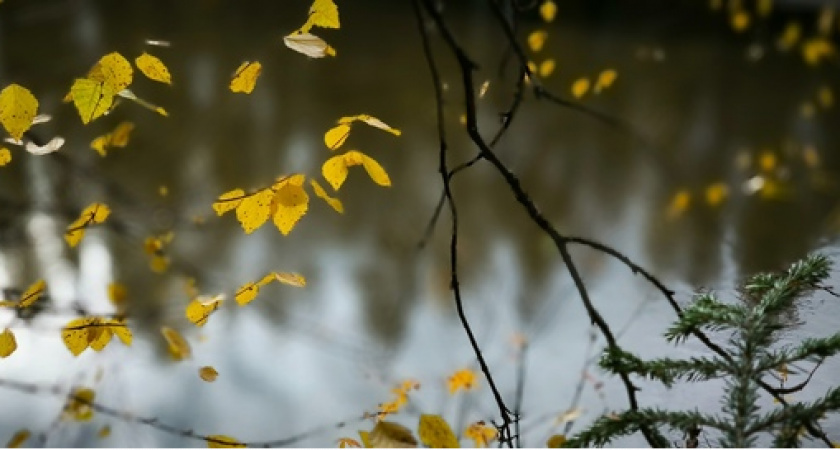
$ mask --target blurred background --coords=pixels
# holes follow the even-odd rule
[[[40,277],[48,281],[50,302],[42,313],[26,321],[0,310],[0,326],[11,326],[18,339],[18,352],[0,362],[0,377],[68,388],[76,384],[92,387],[100,403],[202,434],[227,434],[247,442],[286,438],[312,429],[317,431],[292,445],[328,446],[372,424],[332,425],[375,411],[402,379],[417,379],[422,387],[393,419],[415,428],[419,412],[443,414],[458,432],[474,420],[493,420],[497,411],[483,378],[474,392],[449,396],[444,382],[455,370],[477,366],[456,316],[449,286],[449,216],[445,209],[427,246],[419,248],[441,192],[432,84],[410,2],[338,1],[341,29],[315,31],[337,50],[336,58],[310,59],[285,47],[282,38],[305,22],[309,1],[177,1],[7,0],[0,5],[0,81],[27,86],[54,120],[31,130],[43,140],[60,135],[67,141],[59,153],[36,157],[12,146],[13,161],[0,169],[0,288],[23,289]],[[541,81],[550,91],[621,121],[620,128],[530,95],[496,150],[560,232],[591,238],[617,248],[666,282],[685,304],[698,289],[715,289],[735,299],[734,284],[755,271],[780,269],[817,248],[833,255],[840,218],[836,44],[840,19],[833,1],[642,1],[559,1],[556,18],[547,24],[535,7],[517,17],[517,36],[538,69],[550,58],[556,65]],[[538,231],[490,165],[479,163],[452,182],[461,218],[460,269],[467,310],[503,395],[513,403],[519,364],[525,366],[523,444],[536,447],[565,427],[563,412],[575,411],[588,418],[627,406],[621,385],[600,375],[592,360],[600,348],[552,242]],[[341,116],[368,113],[403,131],[401,138],[357,125],[345,145],[375,157],[392,177],[392,188],[379,188],[357,167],[339,193],[347,211],[341,216],[312,195],[309,212],[286,238],[270,223],[247,236],[231,214],[217,218],[209,205],[224,191],[265,187],[280,175],[300,172],[316,178],[329,155],[322,136]],[[29,446],[200,446],[204,443],[100,415],[86,425],[60,421],[63,399],[46,391],[33,394],[0,389],[0,440],[25,427],[38,434]],[[641,280],[599,253],[577,248],[574,254],[601,310],[627,347],[646,356],[704,351],[694,343],[676,350],[662,344],[659,334],[674,317],[662,298]],[[491,137],[513,92],[516,63],[485,2],[440,2],[445,18],[479,66],[475,80],[489,83],[478,107],[483,136]],[[136,75],[132,92],[169,112],[165,118],[128,101],[86,127],[63,97],[100,57],[116,50],[132,60],[145,50],[161,58],[173,75],[172,87]],[[105,351],[72,357],[59,339],[59,329],[79,312],[112,313],[106,287],[115,281],[126,285],[135,342],[130,349],[113,342]],[[455,62],[428,23],[442,70],[453,165],[476,154],[458,120],[464,112]],[[272,271],[296,271],[308,278],[306,289],[270,285],[246,308],[231,301],[235,289]],[[803,325],[792,339],[836,331],[840,310],[835,299],[817,299],[802,310]],[[78,249],[63,242],[64,229],[85,206],[98,200],[114,211],[105,225],[89,230]],[[190,278],[202,294],[226,293],[229,299],[201,330],[183,318]],[[715,395],[673,394],[651,385],[640,394],[643,404],[718,408]],[[136,124],[128,145],[101,157],[89,144],[125,120]],[[263,70],[252,95],[228,91],[229,78],[243,61],[261,61]],[[194,348],[191,360],[171,362],[159,327],[179,328]],[[173,232],[163,252],[171,264],[163,273],[153,271],[143,241]],[[584,76],[593,83],[608,68],[619,75],[610,87],[576,97],[571,86]],[[803,397],[824,391],[838,365],[827,363]],[[525,44],[530,33],[543,30],[548,38],[538,52]],[[206,364],[220,371],[216,383],[204,383],[196,372]],[[106,439],[96,435],[106,424],[112,431]],[[635,436],[625,445],[643,445]]]

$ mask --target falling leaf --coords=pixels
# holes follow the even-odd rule
[[[218,376],[218,372],[213,367],[209,366],[204,366],[199,369],[199,375],[201,379],[207,382],[214,382]]]
[[[11,355],[17,348],[16,338],[10,329],[6,328],[0,335],[0,358],[5,358]]]
[[[353,439],[344,437],[346,438],[340,438],[337,440],[338,446],[338,448],[361,448],[361,444],[357,441]]]
[[[235,301],[241,306],[243,306],[251,302],[256,297],[259,292],[259,287],[256,283],[249,282],[239,288],[236,292],[234,296]]]
[[[183,336],[179,332],[172,328],[163,325],[160,330],[168,345],[168,351],[173,360],[180,361],[189,358],[191,355],[191,348],[189,344]]]
[[[46,287],[46,282],[42,279],[37,281],[28,287],[21,296],[18,306],[21,308],[25,308],[30,306],[38,300],[44,292]]]
[[[17,84],[10,84],[0,92],[0,122],[9,134],[16,140],[20,140],[25,132],[30,128],[36,115],[38,106],[38,101],[28,89]]]
[[[479,421],[468,426],[464,433],[464,437],[465,437],[474,441],[476,447],[483,448],[488,446],[490,442],[494,441],[497,437],[497,431],[494,427],[486,425],[484,421]]]
[[[241,189],[235,189],[219,196],[212,206],[218,216],[220,216],[227,212],[237,208],[245,197],[245,192]]]
[[[258,191],[244,198],[236,209],[236,216],[246,234],[249,234],[261,226],[267,221],[271,214],[271,204],[274,197],[274,192],[269,187]]]
[[[479,99],[483,98],[486,94],[488,90],[490,85],[490,81],[489,80],[485,80],[482,84],[479,90]]]
[[[343,204],[339,199],[331,197],[327,193],[323,188],[315,179],[311,179],[310,182],[314,192],[316,196],[322,199],[330,205],[336,212],[340,213],[344,212]]]
[[[88,78],[102,82],[105,88],[111,93],[115,94],[125,89],[132,83],[133,77],[133,70],[128,60],[120,54],[116,52],[112,52],[102,57],[89,73]]]
[[[93,322],[88,318],[79,318],[71,320],[62,331],[62,339],[65,345],[75,357],[77,356],[89,347],[88,332],[86,326]]]
[[[782,33],[777,42],[777,47],[782,51],[789,51],[797,44],[801,36],[801,25],[796,22],[789,22]]]
[[[412,448],[417,446],[417,441],[414,437],[409,429],[397,423],[392,422],[380,421],[375,426],[369,434],[369,442],[373,448]]]
[[[93,203],[83,210],[78,219],[77,219],[67,227],[64,237],[66,241],[71,247],[75,247],[81,240],[85,233],[85,229],[90,226],[100,224],[105,221],[110,214],[110,210],[105,204],[99,203]]]
[[[211,314],[221,306],[224,296],[222,295],[218,295],[213,297],[209,297],[199,296],[190,301],[185,310],[185,316],[190,322],[199,327],[205,326]]]
[[[140,71],[147,77],[152,80],[171,85],[171,76],[168,69],[160,59],[145,52],[135,59],[135,64]]]
[[[749,27],[751,20],[749,13],[743,10],[738,10],[733,13],[730,18],[733,30],[739,33],[745,31]]]
[[[805,41],[802,45],[802,56],[806,63],[812,66],[816,66],[822,61],[835,55],[836,53],[834,46],[829,40],[823,37],[816,37]]]
[[[705,197],[706,201],[709,206],[715,207],[719,205],[725,200],[728,195],[729,191],[728,187],[725,183],[721,182],[717,182],[710,185],[706,188],[705,193]]]
[[[101,439],[104,439],[110,436],[111,432],[111,428],[110,425],[105,425],[97,432],[97,437]]]
[[[338,121],[339,124],[350,124],[356,121],[360,121],[372,127],[377,128],[390,133],[396,136],[402,135],[400,130],[392,127],[381,120],[368,114],[358,114],[360,115],[342,117]]]
[[[31,141],[26,142],[25,146],[25,150],[29,153],[35,155],[43,155],[55,152],[61,148],[65,142],[64,138],[60,136],[54,137],[44,145],[40,146]]]
[[[307,20],[300,30],[302,33],[306,33],[314,26],[329,28],[340,28],[340,23],[337,5],[331,0],[315,0],[312,4],[309,10],[309,15]]]
[[[547,40],[548,34],[545,30],[537,30],[530,33],[527,39],[528,47],[534,52],[539,52],[543,48],[544,44]]]
[[[322,173],[325,179],[330,183],[334,190],[338,190],[342,185],[346,179],[348,171],[348,167],[359,165],[363,165],[369,176],[378,185],[387,187],[391,185],[391,181],[385,170],[381,167],[377,161],[358,151],[352,150],[343,154],[328,159],[322,166]]]
[[[100,156],[104,157],[107,153],[107,149],[110,147],[118,147],[122,148],[126,147],[129,141],[130,134],[136,126],[132,122],[124,121],[117,126],[112,132],[96,138],[91,142],[91,147],[98,152]]]
[[[539,69],[539,76],[543,78],[547,78],[549,76],[553,73],[556,66],[555,60],[551,58],[545,60],[540,64]]]
[[[304,33],[296,32],[283,37],[285,45],[291,49],[312,58],[322,58],[326,56],[336,56],[336,50],[319,37],[313,34],[306,32]]]
[[[460,446],[457,438],[452,431],[448,423],[440,415],[422,414],[418,426],[418,434],[421,442],[426,446],[432,448],[459,448]]]
[[[106,91],[102,83],[98,81],[85,78],[79,78],[74,81],[70,92],[75,106],[84,125],[105,114],[112,107],[114,100],[114,93]]]
[[[258,78],[261,72],[262,67],[259,62],[250,62],[246,61],[239,66],[232,77],[229,88],[232,92],[237,93],[241,92],[248,94],[252,93]]]
[[[247,446],[245,444],[241,443],[234,438],[229,436],[223,435],[211,435],[206,437],[208,448],[244,448]]]
[[[601,72],[598,77],[595,83],[594,90],[593,88],[595,94],[599,94],[603,90],[609,88],[616,80],[618,75],[616,71],[612,69],[608,69]]]
[[[565,435],[561,434],[557,434],[552,436],[547,440],[546,445],[547,448],[562,448],[565,443],[567,439],[566,439]]]
[[[301,275],[297,273],[285,272],[276,272],[272,274],[277,281],[283,284],[289,285],[295,287],[301,287],[301,288],[306,286],[306,282],[305,278]]]
[[[0,167],[7,165],[12,160],[12,156],[10,151],[8,148],[4,147],[0,147]]]
[[[24,443],[28,440],[32,433],[27,429],[22,429],[17,431],[7,443],[5,448],[18,448]]]
[[[324,141],[327,147],[331,150],[335,150],[343,145],[349,135],[350,129],[351,128],[349,124],[339,124],[326,132],[324,136]]]
[[[456,372],[447,379],[447,384],[450,395],[455,395],[459,390],[463,390],[467,391],[472,390],[477,386],[477,381],[475,372],[469,369],[463,369]]]
[[[549,23],[553,21],[556,15],[557,11],[557,7],[555,3],[551,0],[547,0],[542,3],[539,9],[540,15],[545,22]]]
[[[289,234],[299,220],[308,212],[309,197],[302,186],[306,177],[302,174],[296,174],[280,179],[274,186],[275,194],[272,200],[271,208],[273,209],[273,222],[278,229],[284,236]]]
[[[73,420],[81,422],[89,421],[92,419],[94,411],[92,406],[95,396],[95,392],[88,388],[74,388],[68,396],[68,399],[63,409],[62,418],[66,420]]]
[[[571,91],[574,97],[578,99],[582,98],[588,91],[590,86],[590,82],[588,78],[580,78],[572,83]]]
[[[370,441],[370,433],[367,431],[359,430],[361,431],[358,431],[360,438],[365,448],[371,448],[373,447]]]
[[[675,219],[684,213],[690,205],[691,201],[691,194],[686,190],[680,190],[674,194],[667,210],[667,217],[670,219]]]

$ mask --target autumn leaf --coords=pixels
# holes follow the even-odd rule
[[[107,291],[109,300],[117,309],[117,311],[122,312],[127,308],[128,298],[127,288],[122,283],[115,282],[108,284]]]
[[[351,127],[349,124],[339,124],[326,132],[324,136],[324,141],[327,147],[331,150],[335,150],[343,145],[349,135]]]
[[[111,427],[108,425],[104,425],[97,433],[97,437],[100,439],[104,439],[110,436],[111,432]]]
[[[306,22],[300,29],[301,33],[306,33],[314,26],[329,28],[340,28],[339,15],[337,5],[331,0],[315,0],[312,4],[309,10],[309,16]]]
[[[162,61],[158,58],[145,52],[135,59],[135,64],[140,71],[148,78],[152,80],[172,85],[171,76],[168,69]]]
[[[340,438],[337,440],[338,448],[361,448],[361,444],[357,441],[351,438],[345,438],[347,437],[343,438]]]
[[[322,166],[322,175],[330,184],[334,190],[338,190],[343,184],[346,179],[348,172],[348,167],[359,165],[363,166],[372,180],[378,185],[387,187],[391,185],[390,178],[377,161],[358,151],[352,150],[343,154],[328,159]]]
[[[206,438],[208,448],[243,448],[247,446],[234,438],[229,436],[223,435],[211,435]]]
[[[22,429],[17,431],[7,443],[5,448],[18,448],[24,443],[28,440],[32,433],[27,429]]]
[[[730,19],[731,25],[734,31],[739,33],[745,31],[749,26],[751,22],[751,17],[749,13],[743,10],[739,10],[732,13]]]
[[[73,420],[81,422],[89,421],[92,419],[94,411],[92,407],[92,403],[95,397],[95,392],[88,388],[74,388],[70,393],[63,409],[62,418],[66,420]]]
[[[83,210],[78,219],[77,219],[67,227],[64,237],[66,241],[71,247],[75,247],[81,240],[85,233],[85,229],[93,225],[100,224],[105,221],[110,214],[110,210],[104,203],[93,203]]]
[[[370,126],[390,133],[396,136],[401,136],[401,130],[392,127],[376,117],[366,114],[358,114],[360,115],[342,117],[338,121],[339,124],[352,124],[353,122],[360,121]]]
[[[549,23],[553,21],[556,15],[557,11],[557,7],[555,3],[551,0],[547,0],[542,3],[539,9],[540,15],[545,22]]]
[[[543,48],[544,44],[547,40],[548,34],[545,30],[535,30],[529,34],[527,39],[528,47],[534,52],[539,52]]]
[[[689,207],[691,203],[691,195],[689,191],[683,189],[676,192],[672,198],[667,210],[667,217],[672,220],[677,218],[683,214]]]
[[[469,369],[463,369],[456,372],[447,379],[447,384],[450,395],[455,395],[459,390],[463,390],[467,391],[475,389],[477,385],[477,381],[475,372]]]
[[[211,382],[215,381],[218,376],[218,372],[213,367],[209,366],[204,366],[199,369],[199,375],[201,379],[207,382]]]
[[[275,272],[271,274],[277,281],[283,284],[289,285],[295,287],[301,287],[301,288],[306,286],[306,282],[305,278],[301,275],[297,273],[289,272]]]
[[[729,190],[728,186],[722,182],[717,182],[710,185],[706,187],[705,192],[705,198],[708,205],[714,207],[719,206],[726,198],[728,196]]]
[[[11,355],[17,348],[16,338],[10,329],[6,328],[0,335],[0,358],[5,358]]]
[[[409,429],[395,422],[379,421],[368,435],[370,446],[377,448],[394,448],[398,447],[407,448],[412,448],[417,446],[417,441],[414,437]]]
[[[824,60],[836,55],[836,51],[834,46],[831,41],[823,37],[814,37],[802,43],[802,56],[806,63],[814,67]]]
[[[595,85],[593,90],[595,94],[599,94],[603,90],[610,87],[616,80],[618,75],[616,71],[612,69],[608,69],[601,72],[596,80]]]
[[[468,426],[464,433],[464,437],[465,437],[474,441],[476,447],[482,448],[488,446],[490,442],[494,441],[497,437],[497,431],[494,427],[486,425],[484,421],[479,421]]]
[[[211,314],[220,307],[223,301],[224,297],[223,295],[217,295],[212,297],[206,296],[199,296],[190,301],[185,310],[185,316],[190,322],[199,327],[205,326]]]
[[[370,432],[362,430],[361,430],[359,431],[358,431],[361,441],[365,448],[371,448],[373,447],[370,441]]]
[[[452,431],[448,423],[439,415],[422,414],[418,426],[418,434],[421,442],[426,446],[432,448],[459,448],[460,446],[457,438]]]
[[[545,60],[540,64],[538,72],[541,78],[547,78],[553,73],[556,66],[555,60],[551,58]]]
[[[118,52],[112,52],[102,57],[96,65],[91,70],[88,75],[89,79],[100,81],[107,90],[114,94],[118,93],[129,86],[132,82],[133,78],[133,70],[129,61]]]
[[[790,22],[785,27],[777,42],[777,47],[782,51],[788,51],[795,47],[801,36],[801,25],[796,22]]]
[[[100,117],[109,111],[114,102],[114,93],[106,90],[102,82],[85,78],[80,78],[75,80],[71,87],[70,94],[83,123],[86,124]]]
[[[166,326],[162,326],[160,331],[167,343],[169,353],[173,360],[180,361],[189,358],[191,355],[191,348],[189,344],[183,336],[179,332],[172,328]]]
[[[21,140],[25,132],[30,128],[37,113],[38,105],[38,101],[28,89],[17,84],[10,84],[0,91],[0,122],[12,138],[16,140]]]
[[[336,50],[328,44],[321,38],[311,33],[297,31],[284,37],[284,44],[290,49],[312,58],[322,58],[326,56],[336,56]]]
[[[91,148],[97,151],[101,157],[106,156],[108,148],[113,147],[117,147],[124,148],[129,143],[130,134],[136,126],[131,122],[126,121],[121,123],[110,133],[95,138],[91,143]]]
[[[7,165],[12,160],[12,156],[10,151],[8,148],[4,147],[0,147],[0,167]]]
[[[578,99],[582,98],[588,91],[590,86],[590,81],[586,78],[579,78],[573,82],[571,89],[573,96]]]
[[[310,182],[314,192],[316,196],[322,199],[332,208],[337,212],[343,214],[344,210],[342,202],[338,199],[330,196],[323,188],[315,179],[311,179]]]
[[[248,94],[252,93],[258,78],[261,72],[262,67],[259,62],[250,62],[246,61],[239,66],[232,77],[229,87],[232,92],[237,93],[244,93]]]
[[[259,292],[259,286],[253,282],[249,282],[239,288],[236,292],[234,296],[235,301],[241,306],[243,306],[251,302],[256,297]]]
[[[243,198],[236,209],[236,216],[246,234],[249,234],[261,226],[267,221],[271,214],[271,206],[275,195],[271,188],[267,188],[258,191]]]
[[[306,177],[302,174],[295,174],[291,176],[283,178],[274,185],[275,193],[271,205],[273,212],[273,220],[275,225],[283,235],[288,235],[300,219],[308,212],[309,197],[302,186]]]
[[[239,206],[241,202],[246,196],[245,192],[241,189],[235,189],[219,196],[212,206],[217,215],[220,216],[227,212],[235,209]]]
[[[21,296],[18,307],[25,308],[31,305],[37,301],[45,291],[46,285],[45,281],[42,279],[37,281],[27,288]]]
[[[567,439],[566,439],[565,435],[561,434],[557,434],[552,436],[547,440],[546,445],[547,448],[562,448],[565,443]]]

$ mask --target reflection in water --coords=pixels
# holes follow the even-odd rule
[[[111,276],[129,286],[138,339],[134,347],[71,360],[58,341],[33,330],[1,373],[26,379],[31,373],[28,344],[44,349],[43,383],[91,382],[95,365],[106,367],[100,397],[174,425],[210,434],[227,433],[256,440],[288,435],[374,410],[394,382],[411,376],[425,383],[416,411],[441,412],[464,421],[493,418],[494,407],[486,394],[468,400],[447,398],[439,380],[474,359],[454,318],[448,288],[448,214],[444,212],[430,247],[420,253],[416,247],[439,196],[433,98],[408,2],[350,2],[341,5],[342,30],[323,32],[338,50],[337,59],[310,60],[284,48],[280,39],[304,17],[308,3],[193,1],[104,2],[57,0],[0,6],[0,78],[27,85],[56,119],[41,131],[63,135],[69,142],[57,157],[36,159],[19,152],[0,177],[0,249],[11,274],[5,285],[21,285],[44,274],[62,311],[78,300],[90,312],[108,306],[94,302]],[[586,105],[632,124],[633,132],[616,129],[580,114],[529,98],[498,150],[548,217],[563,231],[594,238],[619,248],[667,280],[684,280],[683,301],[696,285],[720,287],[751,271],[778,268],[833,236],[837,223],[836,108],[821,108],[810,118],[800,112],[826,82],[795,55],[774,50],[775,34],[785,20],[775,19],[742,36],[722,27],[726,19],[691,5],[640,7],[601,2],[564,5],[543,52],[558,60],[558,71],[545,84],[565,96],[573,79],[615,67],[620,78],[609,91],[583,99]],[[453,182],[461,217],[461,271],[471,317],[506,395],[514,395],[510,335],[524,331],[533,341],[525,402],[537,417],[565,410],[589,350],[587,322],[549,240],[535,229],[490,166],[478,164]],[[357,127],[347,145],[373,155],[388,170],[395,185],[384,191],[354,171],[341,193],[347,212],[340,216],[315,200],[299,227],[285,239],[270,224],[246,237],[231,217],[216,218],[208,206],[223,191],[264,186],[281,173],[317,174],[328,153],[320,138],[339,116],[369,112],[404,130],[400,139],[372,129]],[[150,48],[168,64],[176,82],[172,88],[137,78],[134,92],[170,110],[166,120],[128,103],[87,127],[80,127],[75,111],[60,102],[72,80],[108,51],[139,54],[146,38],[172,41],[172,48]],[[205,329],[187,332],[197,349],[193,366],[215,365],[221,374],[216,384],[203,384],[191,369],[167,363],[156,329],[161,324],[184,326],[185,277],[194,277],[203,293],[227,292],[272,270],[300,271],[311,281],[305,291],[271,287],[245,309],[226,305]],[[626,339],[641,348],[660,349],[651,330],[665,328],[670,313],[640,281],[597,253],[576,249],[576,257],[611,323],[628,325]],[[510,95],[511,76],[497,77],[502,36],[492,29],[489,14],[467,8],[448,12],[481,65],[475,79],[492,81],[481,105],[481,126],[492,131]],[[48,232],[23,233],[50,217],[62,224],[92,200],[111,203],[115,216],[108,231],[92,231],[78,258],[70,250],[48,259],[75,268],[59,283],[56,272],[37,260],[37,244]],[[173,229],[171,273],[163,276],[150,272],[142,239]],[[137,123],[131,144],[101,159],[86,144],[124,119]],[[459,79],[446,79],[452,153],[465,161],[475,152],[459,131]],[[235,95],[226,90],[230,73],[244,60],[259,60],[265,66],[253,96]],[[113,424],[115,437],[127,445],[188,445],[183,439],[151,433],[137,425]],[[620,389],[608,388],[607,401],[589,388],[583,400],[589,414],[623,406]],[[61,425],[47,442],[58,445],[91,444],[90,429]],[[4,410],[3,431],[20,425],[55,430],[48,415],[38,418]],[[34,411],[61,411],[59,399],[8,393]],[[746,194],[743,187],[756,175],[773,182],[778,195]],[[690,207],[677,218],[667,216],[669,202],[680,189],[691,194]],[[720,181],[729,188],[725,202],[715,207],[705,202],[705,188]],[[351,429],[327,431],[299,444],[325,445],[332,436],[353,435]],[[526,443],[541,446],[545,423],[534,421]],[[96,259],[98,238],[111,252],[85,267],[85,254]],[[536,15],[520,25],[522,35],[540,26]],[[54,332],[66,316],[39,325]],[[808,145],[816,149],[818,162],[803,156]]]

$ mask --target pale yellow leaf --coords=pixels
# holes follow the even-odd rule
[[[249,94],[253,91],[262,68],[261,64],[258,62],[250,62],[246,61],[239,66],[232,77],[229,87],[232,92],[239,93],[239,92]]]
[[[74,388],[70,393],[63,409],[62,418],[66,420],[73,420],[83,422],[90,421],[93,416],[94,410],[92,406],[95,396],[95,392],[88,388]]]
[[[567,439],[566,439],[565,435],[561,434],[557,434],[552,436],[547,440],[546,445],[547,448],[561,448],[565,443]]]
[[[216,380],[218,373],[214,367],[210,366],[204,366],[199,369],[199,375],[201,379],[207,382],[212,382]]]
[[[103,319],[106,324],[110,325],[109,329],[125,346],[130,346],[133,340],[133,336],[130,330],[126,324],[124,319]]]
[[[15,337],[11,330],[7,327],[0,335],[0,358],[5,358],[9,356],[17,349],[17,345]]]
[[[497,431],[494,427],[486,425],[483,421],[480,421],[469,425],[467,429],[463,432],[465,437],[474,441],[476,447],[481,448],[487,447],[489,443],[497,439]]]
[[[115,94],[125,89],[132,83],[133,75],[133,70],[128,60],[117,52],[112,52],[102,57],[88,75],[88,78],[100,81],[104,84],[105,89],[111,93]]]
[[[830,57],[835,56],[836,52],[833,43],[824,37],[816,37],[805,41],[802,45],[802,56],[806,63],[814,67]]]
[[[288,285],[296,287],[306,287],[306,282],[305,278],[301,275],[297,273],[291,272],[276,272],[272,274],[278,282]]]
[[[368,114],[360,114],[358,115],[341,117],[338,121],[339,124],[345,125],[349,125],[356,121],[360,121],[372,127],[386,131],[397,136],[401,136],[401,131],[385,123],[381,120]]]
[[[789,22],[783,31],[777,42],[777,47],[782,51],[788,51],[795,47],[801,38],[802,30],[801,25],[797,22]]]
[[[179,332],[172,328],[165,326],[161,327],[161,332],[168,345],[168,350],[170,355],[174,360],[178,361],[186,359],[191,356],[191,348],[189,344],[183,336]]]
[[[152,80],[171,85],[171,76],[167,67],[159,58],[158,58],[145,52],[135,59],[135,64],[140,71],[147,77]]]
[[[366,155],[363,155],[363,166],[372,180],[377,184],[381,186],[387,187],[391,186],[391,182],[387,173],[376,160]]]
[[[37,113],[38,104],[37,100],[28,89],[17,84],[10,84],[0,91],[0,122],[9,134],[16,140],[20,140],[25,132],[30,128]]]
[[[19,308],[25,308],[31,305],[37,301],[42,295],[45,291],[46,285],[45,281],[42,279],[37,281],[28,287],[21,296],[19,303]]]
[[[327,193],[315,179],[310,179],[311,185],[316,196],[322,199],[326,202],[336,211],[340,213],[344,212],[343,204],[339,199],[332,197]]]
[[[241,189],[235,189],[219,196],[212,206],[217,215],[220,216],[227,212],[237,208],[246,196],[245,192]]]
[[[306,32],[296,32],[283,37],[285,45],[291,49],[312,58],[321,58],[327,56],[336,56],[336,50],[319,37],[313,34]]]
[[[339,124],[326,132],[324,136],[324,141],[327,147],[331,150],[335,150],[343,145],[349,135],[350,129],[351,128],[349,124]]]
[[[457,438],[452,431],[448,423],[440,415],[422,414],[418,426],[418,434],[421,442],[426,446],[432,448],[459,448],[460,446]]]
[[[83,210],[78,219],[68,226],[65,233],[65,239],[71,247],[75,247],[81,240],[87,227],[104,222],[110,214],[110,210],[105,204],[99,203],[93,203]]]

